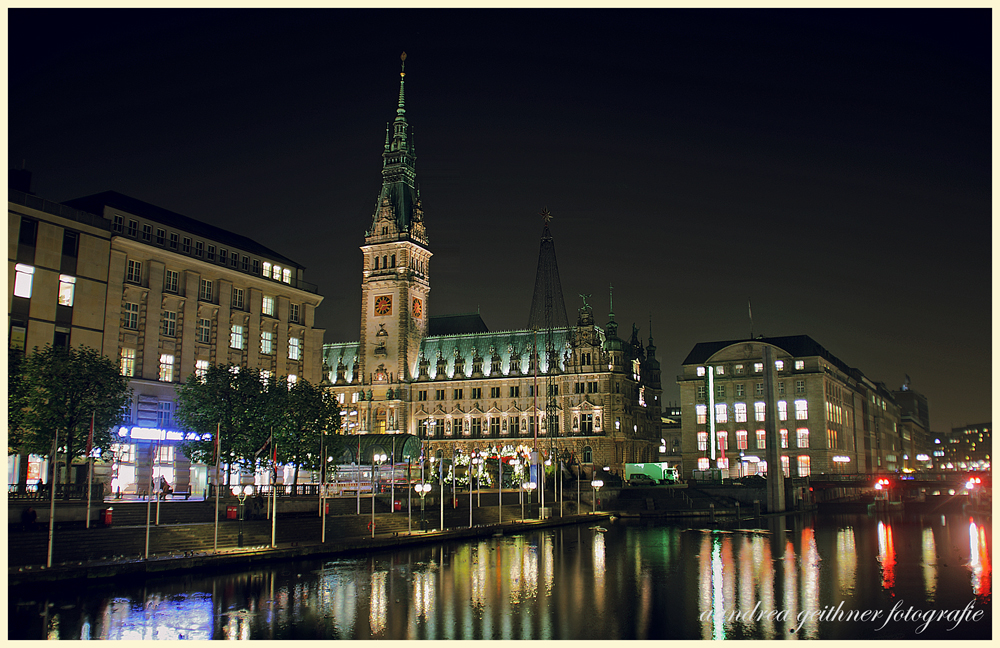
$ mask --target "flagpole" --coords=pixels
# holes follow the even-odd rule
[[[50,506],[48,544],[46,565],[49,569],[52,565],[52,561],[54,540],[55,516],[55,507],[56,491],[58,476],[58,460],[57,456],[58,444],[58,430],[56,430],[54,436],[52,454],[52,478],[50,481],[51,493]]]
[[[276,548],[276,526],[277,504],[277,479],[276,450],[276,442],[273,441],[273,430],[272,432],[273,454],[273,482],[272,486],[273,496],[272,527],[271,540],[271,548]]]
[[[219,510],[220,485],[221,451],[221,420],[217,425],[217,432],[215,438],[216,454],[215,491],[215,518],[214,537],[213,552],[218,553]]]
[[[150,475],[147,484],[147,513],[145,527],[145,536],[144,559],[148,559],[149,551],[150,523],[151,515],[151,499],[153,495],[153,464],[157,448],[151,440],[150,447]]]
[[[90,529],[92,480],[93,474],[93,458],[91,457],[93,440],[95,412],[92,412],[92,416],[90,426],[87,445],[87,454],[89,467],[88,474],[88,493],[87,500],[86,521],[85,528]]]

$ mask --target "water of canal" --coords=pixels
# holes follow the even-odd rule
[[[9,592],[9,639],[376,639],[761,639],[991,638],[991,519],[965,516],[877,517],[855,515],[773,519],[767,528],[722,531],[663,524],[603,522],[606,533],[585,525],[328,560],[269,565],[242,573],[155,579],[135,586],[109,585]]]

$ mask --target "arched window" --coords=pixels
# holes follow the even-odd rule
[[[387,256],[383,256],[382,259],[382,265],[383,269],[388,268],[387,261]]]
[[[394,253],[390,258],[390,267],[395,269],[396,265],[396,256]]]
[[[589,446],[585,446],[583,450],[582,457],[582,463],[593,463],[593,457],[592,448]]]
[[[379,259],[376,255],[374,258],[374,264],[373,269],[378,270],[379,268]]]

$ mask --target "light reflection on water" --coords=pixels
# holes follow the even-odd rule
[[[845,610],[890,610],[898,601],[923,609],[960,609],[974,599],[990,616],[947,633],[948,624],[937,623],[916,638],[941,637],[954,638],[989,637],[991,617],[991,529],[990,522],[958,516],[945,519],[838,517],[772,520],[768,529],[726,531],[658,525],[612,524],[606,534],[584,527],[565,527],[527,534],[405,549],[390,553],[270,566],[239,574],[155,580],[134,588],[94,586],[76,591],[38,592],[9,601],[10,638],[197,639],[307,639],[340,638],[438,639],[791,638],[822,639],[912,637],[915,623],[895,623],[876,634],[877,623],[830,622],[823,616],[839,605]]]

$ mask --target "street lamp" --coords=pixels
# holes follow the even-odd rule
[[[371,531],[371,537],[375,538],[375,514],[376,470],[387,458],[385,454],[373,454],[372,477],[371,481],[372,487],[372,508]]]
[[[481,489],[482,469],[484,462],[483,456],[477,455],[472,460],[476,473],[476,482],[477,506],[481,506]]]
[[[592,512],[596,512],[597,498],[600,489],[604,484],[603,480],[596,479],[591,482],[592,487],[594,491],[594,499],[592,505]]]
[[[421,530],[425,531],[425,519],[424,515],[425,507],[425,498],[431,489],[431,485],[422,482],[415,485],[414,487],[421,499]]]
[[[536,482],[523,482],[522,485],[522,493],[527,492],[529,499],[531,493],[536,487]],[[524,509],[525,505],[525,501],[522,496],[522,522],[525,517],[525,513]]]
[[[246,497],[253,492],[253,486],[249,485],[246,485],[241,488],[237,487],[232,487],[233,494],[238,497],[239,503],[239,522],[238,543],[238,547],[241,548],[244,546],[244,530],[243,526],[244,516],[244,505]]]

